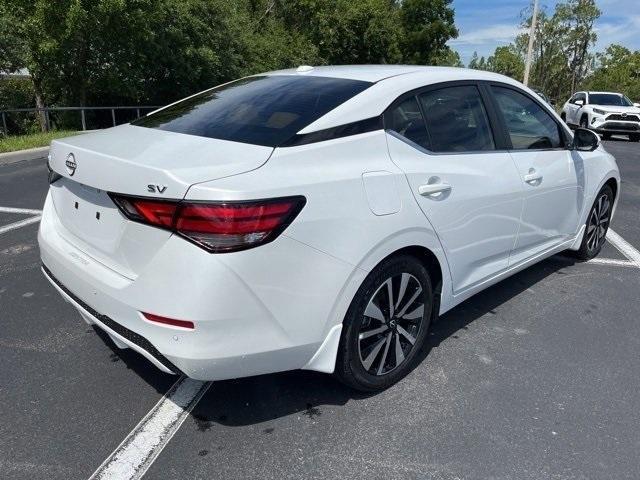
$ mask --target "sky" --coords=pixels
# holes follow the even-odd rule
[[[447,43],[458,52],[466,66],[474,52],[477,51],[479,56],[490,56],[496,47],[509,44],[519,32],[520,13],[530,5],[530,0],[452,0],[455,11],[455,21],[459,31],[459,37]],[[604,50],[609,44],[616,43],[623,45],[632,50],[640,50],[640,0],[596,0],[602,14],[596,23],[596,31],[598,38],[595,51]],[[552,14],[557,2],[553,0],[539,0],[540,7]]]

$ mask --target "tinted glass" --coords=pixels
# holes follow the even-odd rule
[[[431,142],[431,150],[435,152],[455,152],[491,150],[495,148],[494,141],[484,106],[478,89],[474,86],[461,86],[440,89],[427,92],[419,96],[426,119],[427,128]]]
[[[417,144],[425,148],[429,148],[429,144],[426,127],[416,99],[412,97],[405,100],[392,110],[386,118],[387,121],[386,128],[394,131]]]
[[[574,101],[579,100],[586,101],[586,94],[582,93],[575,94]]]
[[[618,106],[632,106],[633,104],[625,97],[621,95],[609,94],[589,94],[589,103],[597,105]]]
[[[282,75],[245,78],[204,92],[151,115],[135,121],[134,125],[193,135],[268,146],[277,146],[317,119],[365,89],[372,84],[368,82],[323,77]]]
[[[562,147],[562,143],[559,128],[554,119],[537,103],[525,95],[511,89],[499,87],[492,87],[495,96],[504,118],[513,149],[542,149]]]

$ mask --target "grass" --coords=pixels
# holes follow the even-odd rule
[[[60,130],[44,133],[38,133],[26,135],[11,136],[5,137],[0,136],[0,153],[4,153],[33,148],[46,146],[50,145],[51,141],[55,139],[71,136],[77,133],[76,131]]]

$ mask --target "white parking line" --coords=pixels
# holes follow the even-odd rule
[[[138,424],[115,450],[98,468],[89,480],[127,480],[140,479],[145,473],[188,416],[193,408],[207,391],[212,382],[206,382],[193,380],[186,377],[181,377],[146,416]]]
[[[597,257],[588,261],[587,263],[593,264],[614,265],[612,266],[628,267],[637,268],[634,262],[628,260],[624,260],[605,258],[601,258]]]
[[[607,235],[607,240],[632,262],[636,267],[640,268],[640,252],[624,239],[614,231],[611,229],[609,229]]]
[[[0,207],[0,212],[5,213],[13,213],[24,214],[35,215],[39,215],[43,212],[41,210],[31,209],[16,208],[10,207]]]
[[[0,227],[0,234],[1,234],[23,227],[40,221],[41,217],[39,215],[34,217],[29,218],[4,226]]]

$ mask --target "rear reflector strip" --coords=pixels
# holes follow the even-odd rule
[[[180,320],[173,319],[160,316],[153,314],[142,312],[142,315],[150,322],[165,325],[187,329],[192,330],[195,328],[194,323],[190,321]]]

